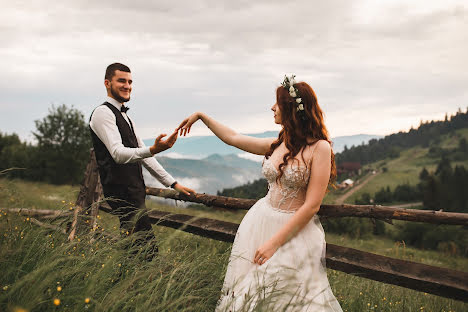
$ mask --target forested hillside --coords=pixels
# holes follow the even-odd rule
[[[336,163],[351,162],[357,162],[363,165],[390,157],[391,158],[397,158],[402,150],[417,146],[425,147],[438,146],[440,142],[440,137],[445,134],[454,133],[456,129],[468,128],[468,108],[466,112],[458,111],[455,115],[449,116],[447,114],[445,120],[439,121],[421,122],[420,126],[416,129],[411,129],[407,132],[401,132],[389,135],[381,139],[370,140],[367,144],[357,146],[345,147],[344,151],[336,155]],[[438,153],[437,148],[432,152]]]

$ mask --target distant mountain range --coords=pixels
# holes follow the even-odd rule
[[[261,163],[239,157],[235,154],[224,155],[214,154],[202,159],[177,159],[166,157],[157,157],[158,162],[179,182],[184,185],[194,189],[198,192],[203,193],[216,194],[217,191],[226,188],[234,187],[252,181],[261,177]],[[161,187],[161,184],[144,169],[144,175],[147,186]]]
[[[166,156],[172,158],[184,158],[201,159],[213,154],[223,155],[244,153],[244,152],[234,147],[227,145],[215,136],[204,136],[180,137],[171,149],[160,154],[162,156]],[[361,134],[357,135],[343,136],[332,138],[334,152],[338,153],[343,150],[345,145],[348,147],[360,145],[367,142],[372,139],[378,139],[384,136]],[[278,131],[267,131],[262,133],[248,134],[247,135],[260,138],[273,137],[278,137]],[[146,139],[144,141],[146,145],[152,145],[155,139]]]
[[[216,191],[241,185],[261,177],[261,162],[262,156],[252,155],[238,149],[225,144],[215,136],[195,136],[193,137],[185,137],[179,138],[175,145],[169,150],[162,153],[158,154],[157,159],[165,169],[181,183],[198,191],[216,195]],[[366,143],[371,139],[380,138],[381,136],[361,134],[359,135],[343,136],[332,139],[335,153],[342,151],[345,145],[349,147]],[[144,169],[145,182],[148,186],[161,187],[161,184]],[[248,135],[256,137],[277,137],[278,132],[274,131],[270,131],[261,133]],[[148,139],[144,141],[146,145],[152,145],[155,139]]]

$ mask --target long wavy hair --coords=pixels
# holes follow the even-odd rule
[[[306,82],[300,82],[293,85],[298,89],[299,96],[302,97],[303,111],[297,111],[297,105],[294,98],[290,96],[289,91],[282,86],[278,87],[276,91],[276,98],[280,111],[282,128],[277,139],[271,145],[269,151],[265,154],[266,158],[270,157],[275,150],[283,141],[288,151],[283,157],[283,161],[279,166],[279,173],[277,179],[278,183],[284,173],[284,168],[287,164],[289,160],[293,159],[301,152],[302,161],[307,165],[303,157],[303,152],[305,147],[313,144],[319,140],[325,140],[331,143],[328,132],[324,123],[323,113],[318,103],[316,95],[313,89]],[[336,176],[335,156],[332,150],[331,157],[331,169],[329,182],[329,186],[333,186]]]

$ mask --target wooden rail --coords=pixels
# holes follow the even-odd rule
[[[378,219],[388,221],[393,219],[411,221],[430,223],[435,224],[468,225],[468,214],[426,210],[422,210],[399,208],[377,205],[353,205],[344,204],[340,205],[322,205],[318,213],[322,217],[362,217]],[[257,201],[252,199],[243,199],[203,194],[193,194],[189,196],[169,189],[153,188],[147,187],[145,192],[149,195],[204,204],[205,205],[240,210],[247,210]]]
[[[57,210],[35,209],[25,208],[0,208],[1,211],[6,211],[19,214],[24,216],[33,217],[44,219],[51,219],[68,217],[72,215],[72,212],[69,211]]]
[[[326,253],[327,267],[347,273],[382,282],[396,285],[449,298],[468,302],[468,273],[449,269],[432,266],[409,261],[392,258],[337,245],[327,244]],[[197,235],[222,241],[233,242],[239,224],[234,223],[180,214],[158,211],[149,211],[149,217],[156,224],[182,230]]]

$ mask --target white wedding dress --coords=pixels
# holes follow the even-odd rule
[[[318,216],[314,216],[310,221],[299,233],[278,249],[274,255],[261,266],[253,263],[254,255],[257,249],[269,239],[291,218],[294,213],[304,202],[310,173],[309,169],[302,165],[293,166],[289,164],[283,168],[284,173],[278,185],[276,179],[278,172],[270,158],[264,161],[262,171],[269,184],[269,190],[267,195],[250,208],[240,224],[233,244],[221,295],[215,311],[301,311],[320,312],[343,311],[332,292],[327,278],[325,264],[325,235]]]

